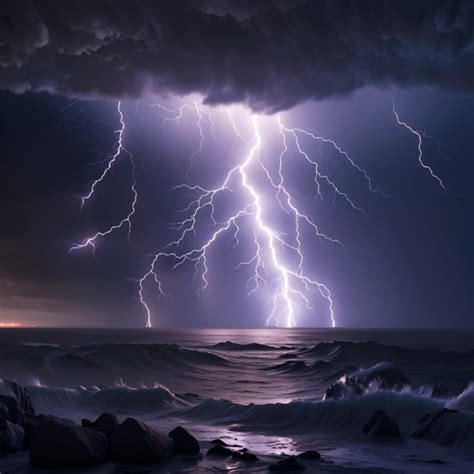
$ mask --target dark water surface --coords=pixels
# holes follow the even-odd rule
[[[228,340],[238,343],[247,343],[256,342],[273,345],[285,344],[308,345],[336,340],[347,341],[375,341],[380,343],[420,348],[433,347],[444,350],[464,351],[474,349],[474,329],[452,329],[448,328],[436,329],[370,329],[348,328],[290,329],[278,328],[252,329],[207,329],[199,328],[179,329],[139,328],[121,329],[99,328],[2,328],[0,332],[0,344],[15,344],[32,342],[65,345],[76,345],[112,343],[175,343],[179,345],[190,346],[209,345]]]

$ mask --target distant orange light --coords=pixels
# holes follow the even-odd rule
[[[0,322],[0,328],[12,328],[19,327],[23,326],[23,324],[19,322]]]

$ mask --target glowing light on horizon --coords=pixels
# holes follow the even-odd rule
[[[24,324],[20,322],[16,322],[4,321],[5,322],[0,322],[0,328],[12,328],[23,327],[24,325]]]

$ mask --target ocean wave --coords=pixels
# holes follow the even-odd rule
[[[110,343],[106,344],[83,346],[76,350],[76,354],[86,358],[104,367],[111,368],[117,366],[121,369],[132,366],[139,369],[174,369],[188,367],[195,367],[200,365],[217,366],[222,366],[231,364],[226,359],[218,355],[203,351],[183,348],[175,344],[117,344]]]
[[[458,410],[465,412],[474,413],[474,382],[472,382],[457,396],[452,398],[447,402],[446,407],[451,409]]]
[[[294,401],[287,403],[250,404],[246,405],[237,404],[230,401],[209,399],[185,411],[182,415],[192,420],[211,424],[232,426],[235,430],[276,434],[297,435],[336,434],[352,438],[363,437],[362,429],[376,410],[381,410],[398,423],[402,436],[409,436],[427,440],[441,445],[466,447],[474,445],[474,383],[471,383],[460,395],[446,400],[432,398],[430,387],[406,388],[400,391],[379,389],[352,399],[326,400],[313,402],[307,401]]]
[[[236,343],[229,341],[224,342],[220,342],[211,346],[207,346],[206,348],[215,350],[228,351],[285,351],[294,350],[294,347],[288,346],[273,346],[257,343],[242,344]]]
[[[31,386],[27,388],[36,412],[45,414],[82,413],[99,413],[110,411],[123,415],[136,414],[160,414],[189,406],[189,402],[171,392],[167,387],[157,384],[153,387],[132,388],[126,385],[121,385],[102,387],[89,387],[65,388],[42,386]]]
[[[419,396],[409,393],[400,393],[388,391],[381,391],[350,400],[330,400],[313,402],[301,401],[295,401],[288,403],[256,404],[242,405],[223,400],[207,400],[197,406],[186,411],[185,416],[193,419],[220,424],[231,424],[243,430],[267,432],[278,432],[290,434],[304,434],[327,433],[343,431],[360,434],[362,428],[376,410],[382,410],[399,423],[402,432],[408,433],[413,428],[414,422],[426,414],[440,409],[445,405],[441,401]]]
[[[457,364],[468,365],[472,365],[474,361],[474,351],[461,352],[447,351],[442,351],[437,349],[431,348],[416,349],[399,346],[382,344],[374,341],[357,342],[347,341],[335,341],[330,343],[322,342],[310,348],[301,350],[299,354],[309,357],[316,357],[323,360],[360,366],[372,364],[374,360],[385,361],[389,361],[396,364],[403,364],[407,363],[412,364],[419,360],[426,364],[428,363],[444,365],[452,365]]]

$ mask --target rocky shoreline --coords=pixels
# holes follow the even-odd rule
[[[3,381],[3,388],[5,393],[0,395],[0,458],[23,450],[29,454],[29,462],[32,467],[52,469],[77,468],[87,467],[111,461],[121,464],[154,464],[178,456],[201,456],[201,447],[199,441],[185,428],[178,426],[166,434],[155,429],[143,422],[130,417],[120,422],[114,413],[103,413],[94,421],[83,419],[80,425],[71,420],[43,414],[36,414],[27,390],[15,382]],[[213,446],[207,450],[206,456],[225,459],[231,458],[244,464],[259,461],[258,457],[247,449],[236,445],[230,445],[220,439],[216,439],[210,442]],[[302,452],[296,456],[284,456],[276,462],[268,464],[268,470],[276,472],[301,471],[306,469],[301,460],[319,461],[322,457],[316,450]]]
[[[82,419],[80,425],[71,420],[45,414],[36,414],[27,389],[12,381],[3,381],[3,394],[0,394],[0,458],[21,451],[26,452],[31,466],[46,469],[87,467],[108,462],[112,462],[124,465],[143,464],[153,465],[178,456],[195,457],[197,463],[202,457],[201,444],[192,433],[182,426],[177,426],[166,434],[135,418],[127,417],[121,422],[114,413],[103,413],[96,420]],[[230,445],[219,438],[206,443],[211,445],[205,454],[209,458],[226,460],[231,459],[242,463],[243,468],[259,461],[258,456],[244,447],[237,445]],[[365,436],[386,439],[400,438],[403,436],[396,421],[388,416],[381,410],[376,410],[361,430]],[[461,416],[459,412],[445,408],[434,413],[428,413],[415,423],[409,435],[414,438],[432,440],[437,437],[437,427],[446,417]],[[331,461],[325,461],[315,449],[292,456],[280,455],[276,462],[264,464],[269,471],[278,472],[300,471],[305,469],[304,460],[314,461],[330,465]],[[334,392],[334,385],[328,393]],[[386,382],[393,377],[387,377]]]

